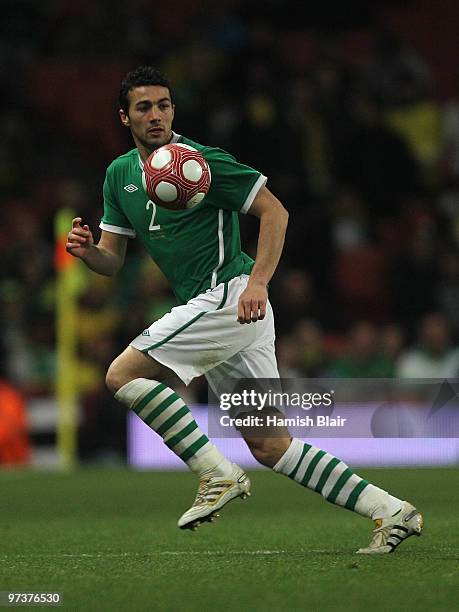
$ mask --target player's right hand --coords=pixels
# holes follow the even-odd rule
[[[82,225],[82,218],[78,217],[72,220],[72,228],[67,237],[66,250],[75,257],[83,258],[90,248],[94,243],[93,236],[88,225]]]

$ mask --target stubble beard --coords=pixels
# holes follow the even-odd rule
[[[143,147],[149,151],[150,153],[159,148],[167,144],[171,141],[172,137],[172,130],[170,130],[168,134],[163,138],[154,142],[148,141],[141,138],[140,139],[137,135],[137,139]]]

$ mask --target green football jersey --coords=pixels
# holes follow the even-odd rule
[[[171,211],[155,205],[144,191],[141,178],[143,164],[136,148],[118,157],[108,167],[103,189],[104,201],[104,213],[100,226],[102,230],[140,239],[149,254],[167,278],[179,302],[184,303],[199,294],[241,274],[249,274],[254,264],[253,260],[241,250],[238,214],[247,212],[260,188],[266,183],[266,177],[256,170],[237,162],[233,156],[220,149],[201,145],[174,133],[172,142],[182,142],[199,150],[209,164],[211,172],[211,185],[208,193],[201,203],[190,209]]]

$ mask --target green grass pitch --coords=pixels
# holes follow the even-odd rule
[[[394,554],[375,557],[356,556],[353,551],[369,542],[372,522],[328,503],[318,495],[266,470],[251,472],[253,496],[247,501],[235,500],[228,505],[214,524],[203,525],[197,532],[180,531],[175,525],[178,517],[194,499],[197,483],[190,473],[102,470],[80,470],[70,474],[38,472],[0,472],[0,591],[61,591],[64,595],[64,609],[88,611],[211,610],[306,610],[310,611],[347,610],[457,610],[459,599],[459,469],[361,469],[358,474],[402,497],[416,503],[423,512],[426,525],[422,538],[411,538]]]

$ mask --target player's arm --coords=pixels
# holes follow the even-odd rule
[[[123,235],[102,231],[101,237],[98,245],[94,244],[94,239],[92,233],[87,225],[82,225],[82,219],[79,216],[72,221],[72,228],[68,235],[66,250],[74,256],[82,259],[87,266],[94,271],[102,275],[112,276],[121,269],[124,263],[127,245],[127,237]]]
[[[288,213],[281,203],[266,187],[262,187],[256,196],[248,212],[260,219],[260,225],[255,263],[249,278],[248,285],[239,298],[238,309],[238,322],[243,323],[248,323],[264,318],[266,311],[266,305],[268,297],[267,286],[273,275],[277,266],[282,252],[288,220]]]

